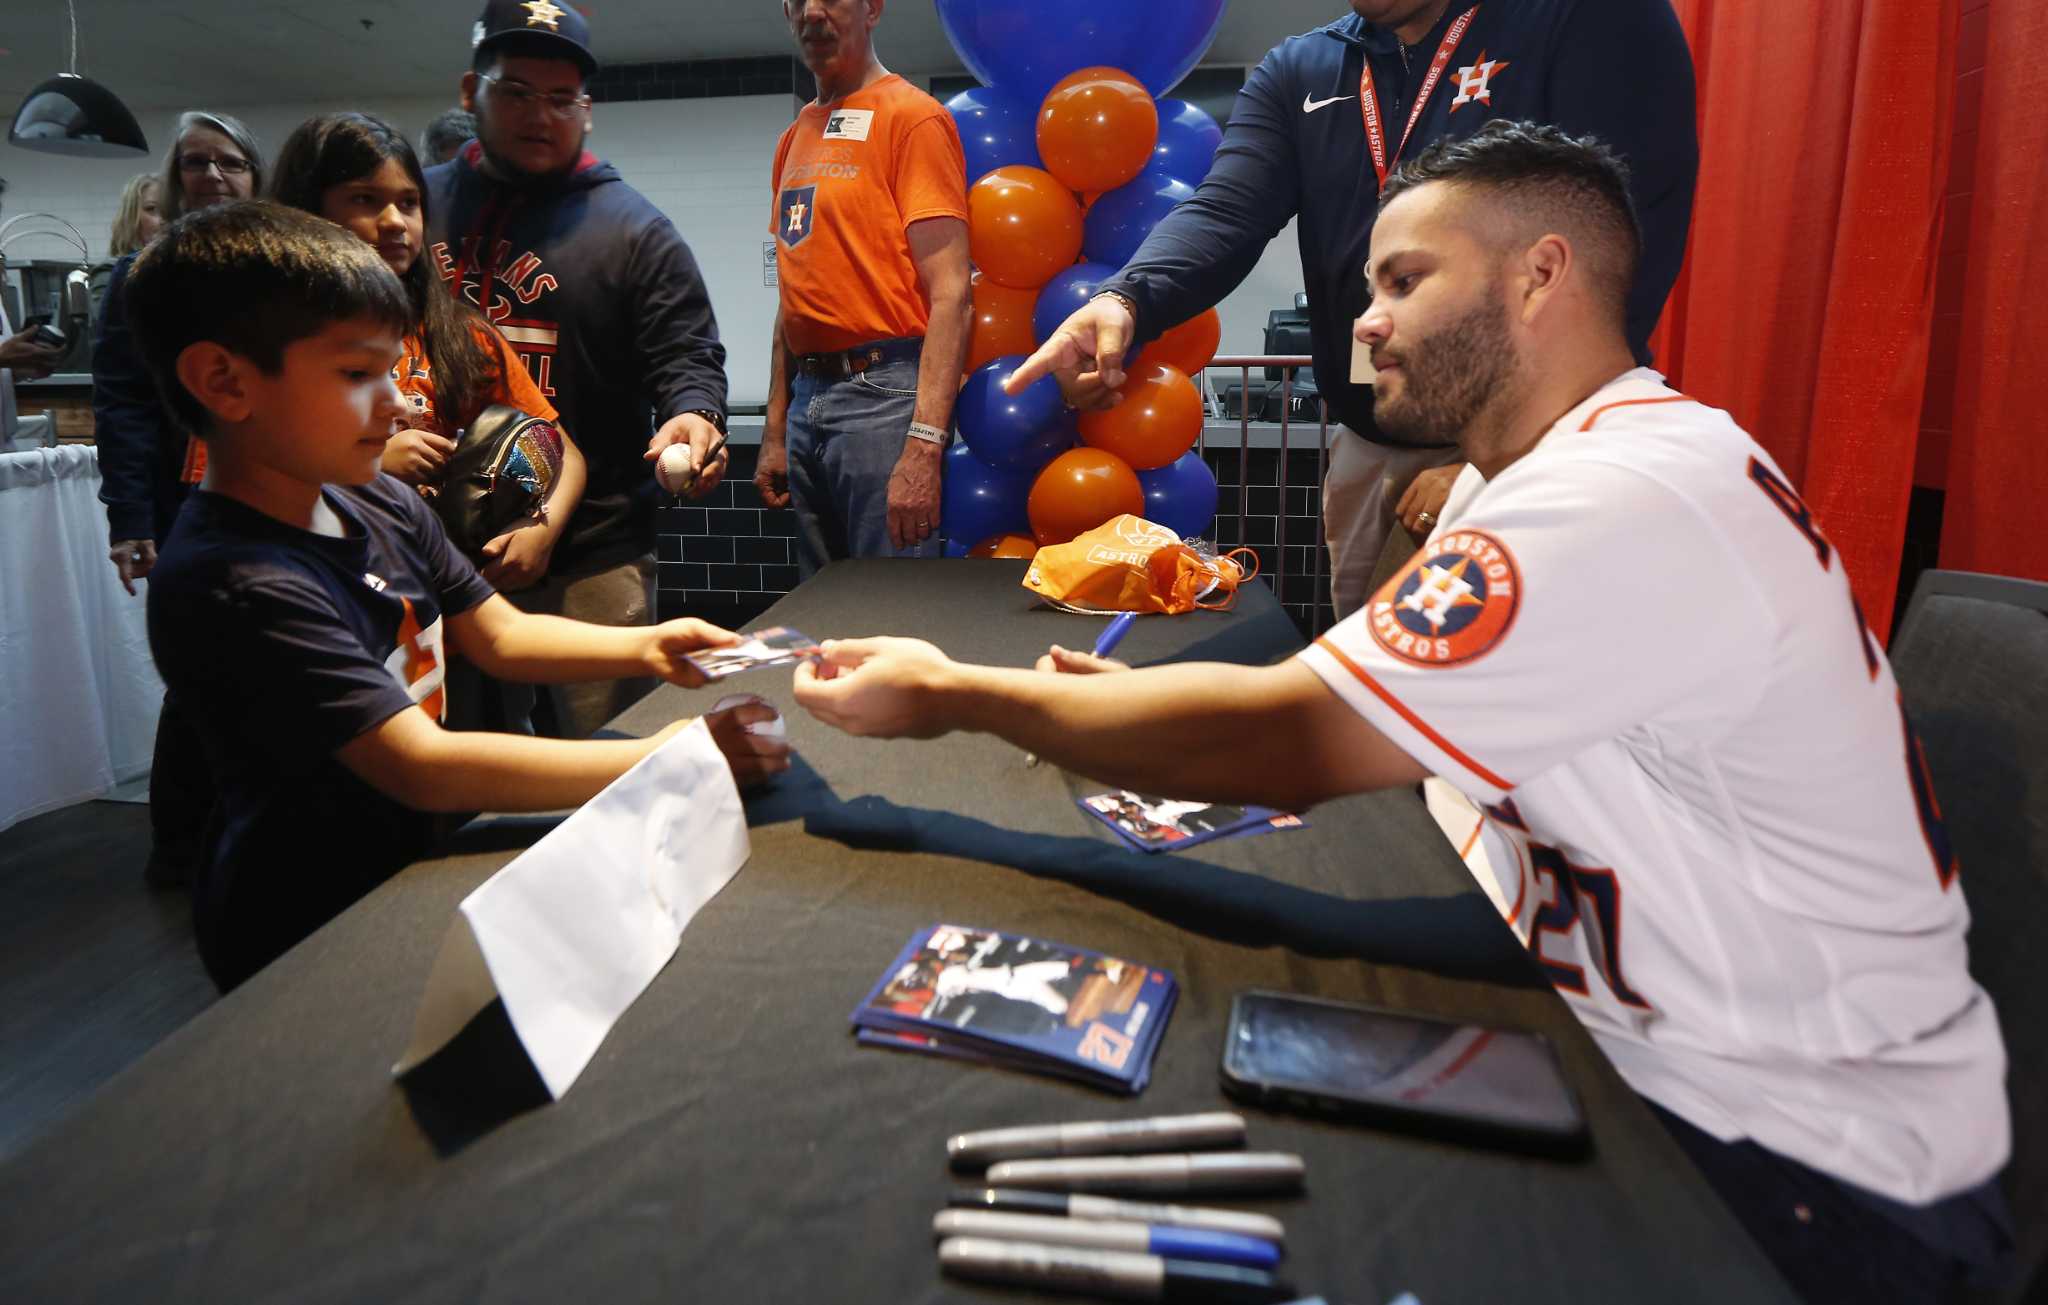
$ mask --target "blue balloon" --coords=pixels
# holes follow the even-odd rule
[[[1033,313],[1034,338],[1041,346],[1070,314],[1085,304],[1098,286],[1118,270],[1115,266],[1085,261],[1057,274],[1040,290]]]
[[[1124,186],[1101,195],[1087,212],[1084,224],[1083,253],[1088,260],[1120,269],[1127,264],[1153,228],[1169,211],[1194,193],[1189,183],[1149,168]]]
[[[1006,533],[1030,534],[1028,496],[1037,471],[1012,471],[993,468],[976,457],[964,442],[948,450],[943,463],[941,534],[966,549],[994,535]]]
[[[984,87],[975,87],[950,98],[945,106],[956,122],[966,160],[966,180],[970,185],[989,171],[1001,166],[1024,165],[1042,169],[1043,165],[1036,143],[1036,102],[1028,104]]]
[[[1218,505],[1219,493],[1216,478],[1198,452],[1191,450],[1164,467],[1136,472],[1146,498],[1145,519],[1172,529],[1183,538],[1207,537]]]
[[[960,391],[956,407],[956,419],[963,441],[986,466],[1002,470],[1037,472],[1058,453],[1072,446],[1076,432],[1057,381],[1049,375],[1039,379],[1015,397],[1004,393],[1001,383],[1026,361],[1020,354],[995,358],[974,372]]]
[[[936,0],[936,8],[947,38],[970,72],[980,81],[1036,108],[1053,86],[1065,76],[1084,67],[1104,65],[1128,71],[1156,96],[1172,88],[1201,58],[1213,40],[1225,9],[1225,0],[1172,0],[1168,3],[1139,3],[1123,0]]]
[[[1147,168],[1197,184],[1207,175],[1222,138],[1222,129],[1208,113],[1190,102],[1179,99],[1162,99],[1157,102],[1158,134],[1154,155]]]

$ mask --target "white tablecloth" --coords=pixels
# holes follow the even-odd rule
[[[162,688],[147,646],[143,585],[133,597],[125,593],[107,557],[107,518],[97,495],[101,482],[94,448],[72,445],[0,455],[0,830],[36,814],[95,797],[149,769]]]

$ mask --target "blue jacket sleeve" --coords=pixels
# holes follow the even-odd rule
[[[1276,52],[1268,55],[1241,88],[1211,169],[1192,196],[1163,217],[1124,269],[1103,286],[1127,294],[1137,307],[1138,343],[1143,343],[1221,301],[1248,277],[1269,244],[1296,214],[1301,178],[1294,135]]]
[[[701,273],[687,244],[666,217],[650,223],[632,248],[628,284],[638,287],[634,308],[634,341],[660,423],[688,410],[703,408],[725,413],[727,400],[725,352]]]
[[[1640,363],[1650,362],[1647,343],[1679,272],[1684,256],[1699,164],[1693,64],[1682,27],[1668,0],[1629,0],[1625,3],[1579,4],[1565,21],[1553,50],[1551,122],[1575,134],[1594,134],[1615,148],[1630,166],[1632,195],[1643,236],[1643,251],[1627,311],[1627,335]]]
[[[102,481],[99,497],[107,509],[110,542],[155,538],[156,461],[166,419],[154,381],[143,362],[129,324],[125,296],[127,276],[134,260],[132,255],[117,261],[105,292],[92,358],[95,439]]]

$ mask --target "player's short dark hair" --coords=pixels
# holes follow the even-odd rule
[[[126,281],[127,310],[141,353],[174,417],[185,427],[203,433],[210,425],[206,409],[177,381],[177,357],[193,343],[213,342],[249,360],[268,375],[281,370],[285,348],[343,321],[372,321],[402,335],[412,327],[413,310],[404,287],[371,245],[340,226],[312,214],[264,200],[242,200],[192,212],[169,224],[137,257]]]
[[[1572,238],[1576,252],[1588,262],[1594,281],[1609,297],[1618,318],[1623,316],[1641,255],[1642,235],[1629,190],[1629,167],[1613,149],[1594,136],[1574,136],[1555,126],[1496,119],[1469,137],[1437,139],[1390,174],[1379,193],[1380,210],[1404,193],[1435,181],[1497,194],[1510,205],[1509,217],[1522,227],[1540,226]]]

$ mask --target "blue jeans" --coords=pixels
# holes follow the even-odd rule
[[[828,562],[849,557],[941,557],[942,543],[937,534],[907,551],[893,548],[888,535],[887,488],[914,416],[919,367],[915,354],[871,364],[866,370],[844,378],[798,375],[794,380],[786,430],[789,486],[797,519],[797,561],[801,577],[808,578]]]

